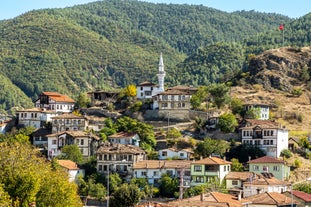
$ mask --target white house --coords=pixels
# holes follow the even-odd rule
[[[244,104],[244,109],[247,111],[254,109],[252,110],[258,110],[259,119],[262,120],[268,120],[269,118],[269,110],[270,106],[268,104],[258,103],[246,103],[248,104]]]
[[[89,157],[93,155],[95,155],[98,145],[99,146],[100,142],[100,138],[95,135],[94,134],[83,131],[66,131],[64,132],[47,135],[48,139],[48,157],[51,158],[55,156],[57,156],[61,154],[61,149],[66,145],[72,145],[76,144],[84,157]]]
[[[185,186],[189,186],[191,177],[190,174],[190,163],[193,161],[177,160],[142,160],[144,161],[137,162],[133,167],[134,173],[134,177],[137,178],[147,178],[149,184],[157,184],[159,179],[160,179],[163,174],[167,174],[171,176],[172,177],[176,177],[180,179],[182,178]]]
[[[266,153],[266,155],[276,158],[280,156],[282,150],[288,149],[288,131],[286,128],[280,127],[278,123],[274,121],[264,120],[258,120],[246,119],[243,124],[244,126],[240,128],[241,132],[242,142],[244,144],[256,145]]]
[[[81,176],[83,178],[85,175],[85,171],[84,169],[80,169],[76,163],[70,160],[57,160],[58,164],[62,167],[67,171],[69,176],[69,180],[70,182],[77,181],[78,177]]]
[[[164,91],[164,79],[166,74],[165,73],[163,60],[162,53],[160,55],[159,66],[158,75],[157,73],[158,79],[158,85],[150,82],[144,82],[136,86],[137,93],[137,98],[140,99],[153,99],[151,98],[159,93]]]
[[[243,183],[248,181],[251,179],[255,180],[259,178],[259,175],[252,172],[234,172],[230,171],[225,177],[226,183],[226,189],[228,189],[230,193],[231,192],[241,192],[243,188]],[[240,189],[241,191],[237,190]]]
[[[138,134],[133,132],[126,132],[122,131],[112,135],[108,136],[108,141],[113,143],[117,143],[127,145],[127,144],[132,145],[139,146],[140,139]]]
[[[31,109],[27,109],[19,110],[15,113],[17,114],[18,125],[26,127],[30,127],[29,126],[39,129],[38,128],[42,127],[47,123],[52,121],[52,117],[59,115],[54,111],[47,110],[38,108],[33,108]]]
[[[185,149],[169,148],[165,149],[162,149],[158,151],[158,156],[159,160],[163,160],[171,158],[175,158],[179,159],[188,160],[192,157],[193,153],[193,150],[189,148]]]
[[[78,115],[64,113],[64,114],[58,116],[52,117],[52,133],[54,133],[66,131],[82,131],[86,130],[88,126],[88,122],[85,116],[76,116]]]
[[[52,110],[52,111],[65,113],[72,112],[74,108],[75,101],[71,98],[66,95],[61,94],[57,92],[42,92],[39,96],[39,97],[35,102],[35,107],[48,110]]]

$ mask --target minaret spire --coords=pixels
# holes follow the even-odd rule
[[[157,73],[158,79],[159,91],[162,91],[160,92],[164,91],[164,79],[165,75],[164,66],[163,60],[162,53],[160,53],[159,68],[158,75]]]

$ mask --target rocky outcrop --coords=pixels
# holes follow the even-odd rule
[[[302,75],[307,69],[307,73],[310,73],[311,69],[311,47],[305,47],[300,49],[288,48],[280,48],[267,51],[255,57],[250,60],[249,69],[251,77],[250,81],[253,84],[261,84],[268,90],[276,89],[289,92],[295,87],[300,86],[308,80]]]

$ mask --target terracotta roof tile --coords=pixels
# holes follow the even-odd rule
[[[155,86],[157,85],[153,83],[148,81],[146,81],[141,83],[137,86]]]
[[[262,120],[250,119],[246,119],[244,125],[243,123],[241,129],[247,129],[257,127],[257,126],[261,128],[270,129],[278,129],[280,128],[278,123],[274,121],[268,120]]]
[[[53,117],[50,119],[87,119],[83,116],[78,116],[71,113],[65,113],[63,114],[62,114],[58,116]]]
[[[192,161],[182,160],[144,160],[140,161],[135,164],[134,163],[133,169],[159,169],[176,168],[186,168],[190,169],[190,165]]]
[[[220,165],[231,164],[231,162],[215,157],[208,157],[206,158],[205,158],[201,160],[195,161],[196,162],[192,164],[201,164],[216,165]]]
[[[25,109],[19,110],[16,111],[19,112],[41,112],[41,109],[39,108],[34,107],[36,108]]]
[[[74,162],[70,160],[57,160],[58,164],[65,168],[69,170],[78,170],[80,169],[75,162]]]
[[[64,102],[75,103],[75,101],[71,98],[66,95],[61,94],[57,92],[44,92],[41,94],[48,96],[50,96],[48,97],[58,102]]]
[[[247,200],[249,200],[253,203],[251,204],[261,204],[277,205],[291,205],[292,201],[292,199],[291,198],[279,193],[275,192],[267,192],[259,194],[253,196],[247,197]],[[292,202],[295,204],[297,204],[296,200]]]
[[[286,163],[282,160],[280,160],[270,156],[265,156],[252,160],[251,160],[247,162],[251,164],[256,163],[279,163],[284,164]]]
[[[248,181],[251,176],[253,177],[255,176],[256,178],[254,179],[258,179],[259,177],[260,176],[252,172],[230,172],[226,175],[226,179],[231,180],[235,180]]]
[[[99,148],[98,147],[97,154],[134,154],[145,154],[146,152],[140,148],[136,146],[132,145],[125,145],[117,143],[104,142]]]
[[[191,95],[191,94],[190,92],[178,90],[173,89],[171,90],[167,90],[158,94],[162,95]]]
[[[258,185],[275,186],[289,186],[290,184],[289,182],[283,181],[278,179],[274,177],[268,178],[260,175],[259,178],[255,179],[252,180],[252,182],[246,181],[248,182],[244,182],[244,186],[254,185]]]
[[[301,199],[306,202],[311,202],[311,194],[306,193],[301,191],[293,190],[292,193],[293,195]],[[290,191],[289,193],[291,193]]]
[[[130,138],[134,137],[137,133],[133,132],[129,132],[121,131],[123,132],[119,132],[115,134],[113,134],[107,137],[110,138]]]

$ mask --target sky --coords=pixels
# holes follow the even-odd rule
[[[142,0],[144,1],[156,3],[189,4],[203,5],[224,11],[229,12],[240,10],[253,10],[261,12],[276,13],[282,14],[294,18],[298,18],[310,12],[311,12],[311,4],[310,0]],[[0,8],[0,20],[6,19],[10,19],[29,11],[38,9],[47,8],[61,8],[92,2],[95,0],[2,0]]]

